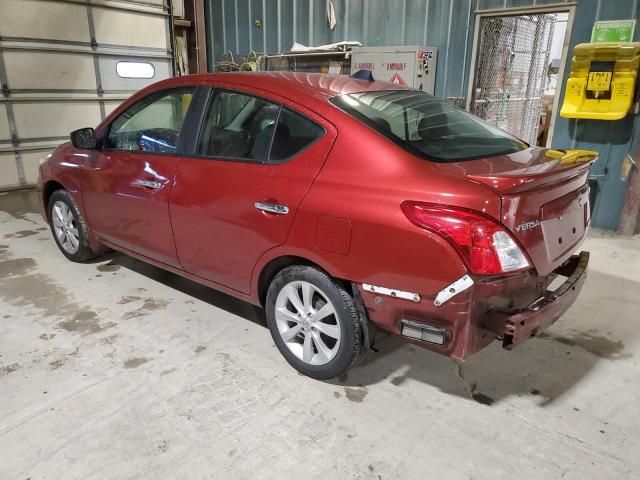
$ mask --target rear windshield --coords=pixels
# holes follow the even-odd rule
[[[330,99],[333,104],[355,117],[407,150],[424,158],[438,162],[453,162],[513,153],[528,148],[527,144],[503,131],[484,122],[477,117],[429,94],[420,91],[406,90],[392,90],[344,94]]]

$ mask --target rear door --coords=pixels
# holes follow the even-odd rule
[[[179,268],[169,214],[169,197],[180,158],[178,154],[182,127],[193,96],[194,87],[184,87],[152,93],[129,107],[110,124],[101,150],[90,156],[84,164],[85,174],[82,194],[88,221],[93,231],[101,238],[116,245],[172,266]]]
[[[179,165],[171,196],[170,209],[179,261],[183,268],[190,273],[245,293],[249,293],[251,275],[257,260],[268,250],[285,242],[298,207],[320,169],[336,137],[334,126],[302,107],[292,108],[287,100],[276,98],[267,99],[247,91],[213,90],[203,114],[201,131],[193,146],[193,155],[185,157]]]

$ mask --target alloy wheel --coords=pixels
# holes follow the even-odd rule
[[[68,205],[61,201],[56,201],[53,206],[52,211],[52,220],[55,234],[59,243],[66,252],[70,254],[74,254],[78,251],[80,242],[79,237],[79,230],[72,212]]]
[[[311,283],[304,281],[294,281],[285,285],[278,294],[275,306],[275,318],[278,331],[287,348],[298,358],[309,365],[324,365],[330,362],[339,351],[341,335],[340,319],[334,306],[323,291]]]

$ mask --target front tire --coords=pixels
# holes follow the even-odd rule
[[[88,227],[77,206],[70,194],[65,190],[57,190],[51,195],[48,205],[48,213],[51,230],[57,245],[63,254],[70,260],[76,262],[84,262],[97,256],[90,247],[88,239]]]
[[[279,272],[273,280],[267,292],[266,305],[267,322],[272,336],[277,347],[288,363],[301,373],[310,377],[322,380],[337,377],[349,369],[359,358],[363,346],[360,320],[353,299],[345,289],[323,272],[310,266],[291,266]]]

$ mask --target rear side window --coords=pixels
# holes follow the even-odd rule
[[[162,153],[171,153],[175,152],[184,121],[193,96],[193,88],[182,88],[153,93],[133,105],[112,122],[105,145],[106,149],[125,151],[140,151]]]
[[[477,117],[465,111],[421,91],[407,90],[391,90],[387,91],[365,92],[341,95],[331,99],[332,103],[363,122],[407,150],[426,159],[438,162],[453,162],[513,153],[528,148],[527,144],[505,132],[484,122]]]
[[[324,134],[324,129],[306,118],[298,114],[283,108],[280,115],[273,142],[269,159],[270,161],[279,162],[291,157],[303,150]]]
[[[207,110],[196,150],[196,155],[263,162],[270,161],[281,162],[294,156],[323,135],[324,129],[308,119],[281,106],[263,99],[242,93],[229,91],[219,91],[213,98]]]
[[[197,148],[197,154],[206,156],[259,161],[266,161],[280,107],[275,104],[256,97],[234,92],[222,91],[216,94],[209,106]]]

